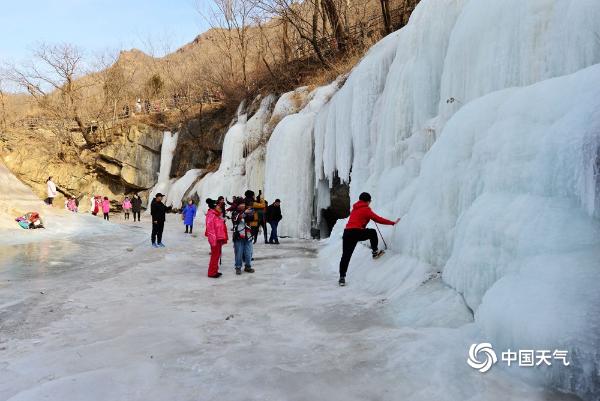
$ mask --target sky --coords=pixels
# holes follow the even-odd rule
[[[79,46],[87,53],[93,53],[135,48],[147,51],[154,49],[152,53],[159,56],[167,50],[174,50],[191,40],[200,33],[206,30],[206,24],[198,11],[198,7],[204,7],[209,0],[0,0],[0,65],[2,61],[19,63],[27,58],[37,43],[43,42],[52,44],[66,42]]]

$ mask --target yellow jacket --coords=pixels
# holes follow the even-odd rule
[[[253,209],[255,210],[254,217],[253,221],[249,223],[249,226],[253,227],[257,227],[259,224],[259,220],[258,209],[266,209],[266,203],[264,199],[263,200],[262,198],[260,202],[254,202],[252,205]]]

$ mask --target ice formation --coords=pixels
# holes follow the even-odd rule
[[[313,212],[314,184],[314,168],[312,151],[313,147],[313,126],[317,113],[338,89],[340,82],[336,81],[331,84],[316,89],[310,94],[308,104],[298,113],[289,115],[282,119],[276,127],[267,145],[266,156],[266,166],[265,195],[267,200],[279,198],[289,212],[281,223],[279,231],[281,235],[290,236],[298,238],[310,238]]]
[[[175,150],[176,150],[178,137],[178,133],[172,133],[166,130],[163,134],[163,139],[161,147],[160,169],[159,170],[157,182],[150,192],[149,199],[153,199],[156,193],[161,193],[166,195],[171,185],[175,180],[170,177],[172,162]]]
[[[166,206],[171,206],[176,209],[181,209],[182,203],[186,201],[184,198],[188,193],[193,184],[195,183],[199,176],[203,173],[203,169],[191,169],[185,173],[185,175],[175,181],[171,184],[169,189],[166,195],[166,198],[164,202]]]
[[[443,271],[443,280],[460,294],[475,313],[484,338],[504,348],[565,348],[571,350],[575,368],[554,367],[536,371],[552,386],[590,398],[600,392],[598,347],[600,322],[599,297],[590,285],[600,280],[600,225],[598,218],[600,120],[598,95],[599,66],[600,56],[597,21],[600,16],[599,1],[424,1],[415,10],[407,27],[376,45],[354,70],[344,86],[318,116],[315,126],[315,185],[330,182],[335,174],[350,184],[352,200],[365,189],[373,194],[375,208],[390,217],[405,216],[397,228],[383,232],[404,271],[397,276],[409,277],[409,272]],[[395,292],[401,282],[391,279],[376,286]],[[336,225],[330,247],[338,249],[341,224]]]
[[[261,100],[258,110],[248,119],[245,103],[240,104],[236,117],[225,136],[221,161],[220,165],[217,171],[209,173],[196,184],[190,193],[196,193],[202,201],[208,197],[215,198],[221,195],[229,198],[234,195],[242,195],[247,189],[251,189],[257,193],[265,188],[265,179],[266,147],[274,127],[289,114],[298,112],[306,103],[309,92],[307,88],[303,87],[282,95],[275,103],[275,96],[270,95]]]

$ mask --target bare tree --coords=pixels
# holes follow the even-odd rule
[[[78,80],[83,71],[83,54],[81,50],[72,44],[65,43],[56,45],[41,44],[34,50],[32,59],[25,65],[19,66],[13,65],[6,69],[6,78],[27,91],[35,100],[40,108],[58,121],[64,131],[68,131],[69,122],[75,122],[87,141],[85,126],[79,111],[79,104],[83,90],[87,85]]]
[[[128,104],[132,97],[132,93],[136,68],[125,68],[122,64],[119,58],[119,52],[105,52],[97,56],[96,65],[95,67],[98,72],[90,74],[96,81],[97,86],[101,89],[102,96],[97,95],[93,98],[99,98],[99,103],[92,108],[92,115],[97,120],[101,120],[109,117],[115,122],[118,117],[118,111],[119,105]]]
[[[384,26],[385,33],[388,34],[392,32],[392,26],[389,0],[380,0],[380,2]]]
[[[249,59],[251,38],[250,31],[253,23],[257,17],[257,0],[212,0],[207,10],[202,8],[199,3],[198,10],[202,16],[212,28],[213,33],[220,38],[215,42],[228,63],[227,67],[232,81],[238,81],[236,73],[239,69],[240,75],[240,81],[246,92],[249,92]]]
[[[308,0],[301,2],[294,0],[257,0],[260,8],[269,17],[274,18],[278,18],[285,21],[287,32],[287,25],[292,26],[299,37],[310,45],[318,59],[325,68],[332,68],[330,64],[326,59],[321,47],[320,38],[322,35],[322,30],[319,26],[319,18],[321,14],[321,0]]]
[[[5,129],[6,129],[7,123],[7,111],[6,107],[5,94],[3,88],[3,83],[1,79],[0,80],[0,128]]]

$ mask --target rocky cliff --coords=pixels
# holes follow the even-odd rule
[[[57,139],[55,132],[43,129],[29,130],[16,130],[0,134],[0,150],[2,158],[7,167],[21,180],[31,186],[34,192],[42,199],[46,196],[46,179],[51,175],[57,186],[60,194],[57,201],[61,203],[63,196],[74,196],[81,200],[93,194],[107,196],[116,203],[121,200],[124,194],[147,190],[155,184],[160,160],[160,149],[162,141],[162,131],[147,125],[137,124],[110,128],[95,133],[95,143],[92,148],[83,150]]]

